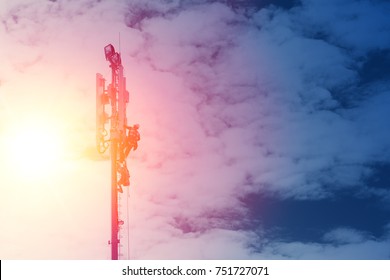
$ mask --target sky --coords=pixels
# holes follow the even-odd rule
[[[140,123],[141,140],[138,149],[127,159],[132,185],[120,195],[120,216],[122,220],[120,258],[127,259],[390,259],[390,35],[390,2],[382,0],[298,0],[294,1],[204,0],[14,0],[1,0],[0,8],[0,259],[110,259],[110,162],[107,155],[99,156],[95,150],[95,76],[98,71],[108,78],[110,71],[102,48],[111,43],[121,53],[130,99],[127,110],[128,123]]]

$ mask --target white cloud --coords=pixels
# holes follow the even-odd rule
[[[324,240],[329,242],[333,242],[337,244],[342,244],[359,243],[363,242],[366,238],[366,234],[363,233],[349,228],[338,228],[329,232],[324,235]]]
[[[264,249],[260,257],[278,259],[300,259],[305,260],[309,259],[332,260],[359,260],[357,259],[369,260],[388,259],[390,254],[389,247],[389,240],[379,241],[366,240],[366,241],[353,244],[348,244],[333,246],[335,245],[327,245],[316,243],[304,243],[300,242],[280,243],[275,243]]]

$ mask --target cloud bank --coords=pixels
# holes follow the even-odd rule
[[[242,198],[259,193],[282,199],[305,200],[319,200],[332,198],[341,192],[389,197],[388,186],[380,191],[364,183],[375,171],[375,164],[388,164],[390,136],[388,126],[390,97],[388,80],[373,78],[365,82],[362,72],[373,55],[388,51],[390,22],[387,17],[390,6],[387,2],[358,1],[323,1],[306,0],[288,10],[271,4],[259,8],[247,1],[238,7],[229,1],[58,1],[10,1],[0,5],[0,39],[6,44],[1,50],[0,90],[1,126],[17,115],[44,111],[60,120],[72,129],[73,149],[81,150],[94,144],[94,74],[99,71],[108,77],[108,68],[103,56],[103,47],[109,43],[117,44],[119,31],[121,38],[121,51],[130,93],[128,121],[142,124],[140,148],[128,161],[131,174],[129,205],[130,218],[127,222],[126,194],[122,199],[124,257],[129,244],[131,258],[148,259],[234,259],[263,258],[326,259],[363,258],[390,258],[388,234],[377,240],[355,229],[340,227],[324,233],[323,243],[287,242],[273,239],[261,225],[254,229]],[[40,241],[49,240],[52,250],[41,252],[27,240],[23,243],[29,250],[13,245],[2,245],[4,258],[108,258],[105,243],[109,238],[108,163],[76,159],[63,181],[55,183],[57,190],[65,189],[63,209],[55,209],[56,218],[39,211],[31,213],[31,223],[15,227],[16,234],[2,233],[14,245],[31,229],[35,237],[45,228],[52,231]],[[2,185],[1,191],[23,208],[17,211],[25,220],[26,203],[32,203],[26,194],[7,189]],[[45,205],[52,207],[54,196],[56,191],[42,200]],[[7,214],[1,220],[6,226],[13,223]],[[44,223],[47,219],[56,220],[56,227]],[[78,216],[79,209],[87,209],[82,217]],[[130,237],[127,245],[127,224]],[[3,207],[8,212],[11,203]]]

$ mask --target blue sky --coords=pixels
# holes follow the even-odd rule
[[[132,245],[131,258],[148,259],[390,259],[390,109],[390,5],[388,1],[350,0],[250,1],[164,0],[152,1],[130,0],[103,1],[85,0],[32,1],[20,0],[0,3],[0,40],[4,43],[0,53],[3,63],[0,70],[0,132],[5,138],[7,127],[18,115],[44,113],[67,129],[68,152],[72,155],[54,189],[47,188],[39,203],[31,200],[32,191],[19,191],[38,186],[36,182],[13,182],[18,188],[7,187],[12,179],[5,171],[1,174],[1,224],[8,229],[0,232],[0,258],[55,259],[107,259],[109,232],[109,163],[89,156],[94,145],[95,73],[100,72],[108,78],[109,70],[103,56],[103,47],[109,43],[117,44],[120,31],[122,57],[131,97],[128,112],[129,121],[141,124],[141,141],[138,150],[128,160],[132,181],[129,201],[130,217],[127,221],[125,205],[122,211],[126,226],[122,233],[125,252],[128,239]],[[44,251],[24,238],[29,230],[30,237],[49,244]],[[12,217],[3,213],[13,212],[21,219],[28,221],[16,227]],[[50,214],[36,209],[38,203],[52,210]],[[44,222],[54,216],[57,222],[49,226]]]

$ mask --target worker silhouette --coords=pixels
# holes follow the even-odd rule
[[[120,176],[119,180],[118,181],[118,191],[122,193],[123,192],[122,187],[123,186],[130,186],[130,174],[125,162],[124,160],[123,164],[119,164],[117,169]]]
[[[123,150],[122,161],[126,159],[133,148],[134,152],[138,147],[138,142],[140,139],[140,135],[138,131],[139,127],[139,124],[136,124],[132,126],[127,126],[127,132],[126,136],[124,140],[123,146]]]

